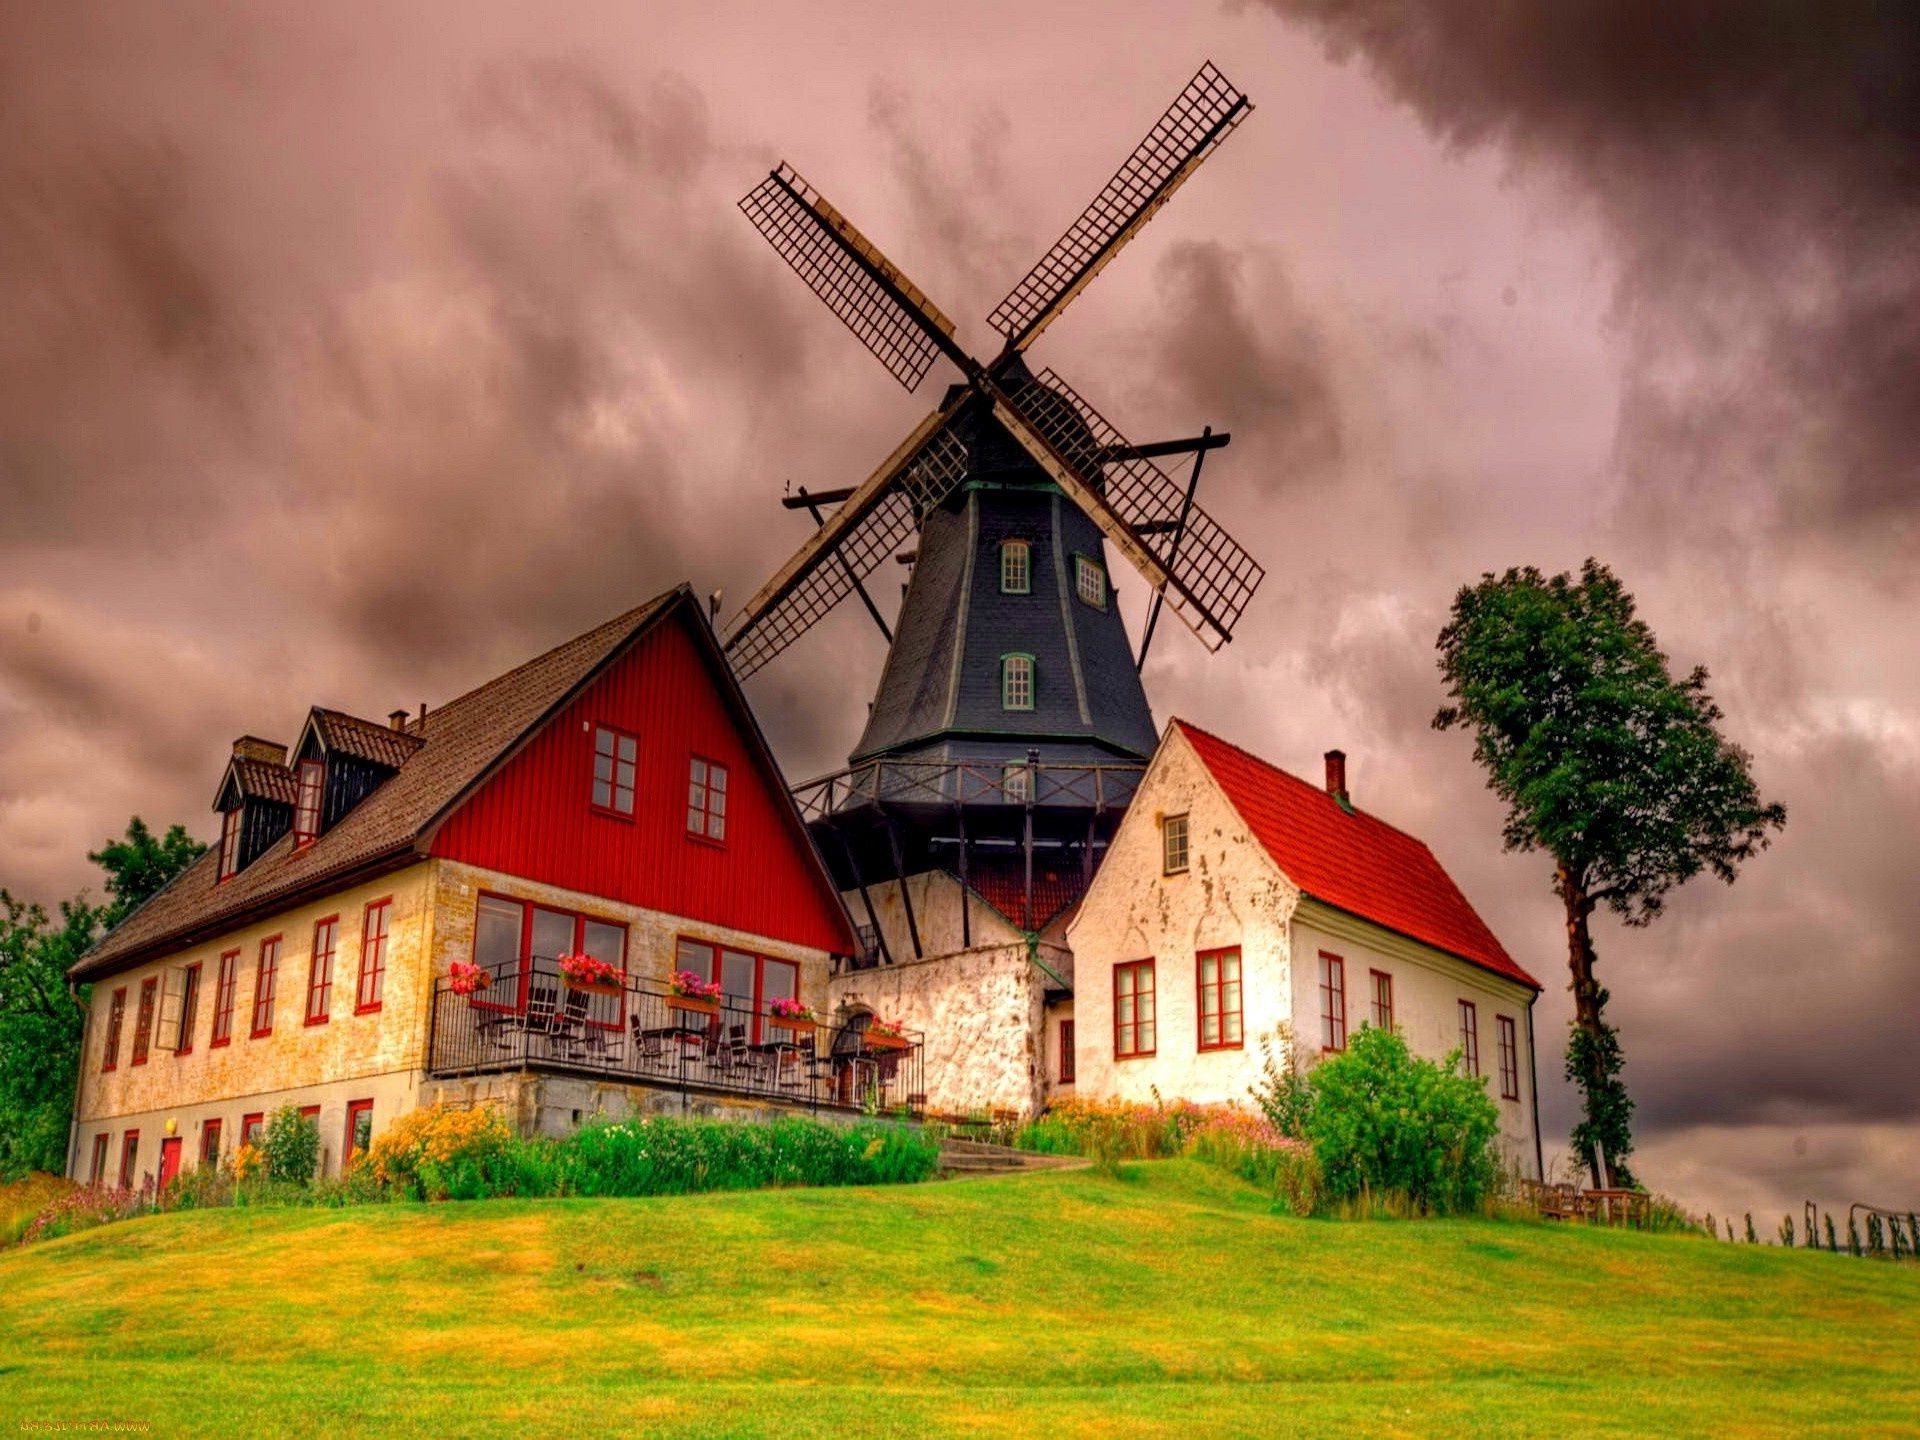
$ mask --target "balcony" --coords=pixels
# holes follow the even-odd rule
[[[623,987],[605,992],[575,988],[566,982],[553,958],[535,956],[530,963],[495,970],[487,987],[471,995],[456,993],[447,977],[436,980],[428,1041],[428,1072],[441,1079],[522,1071],[562,1074],[705,1096],[743,1097],[808,1110],[920,1114],[924,1106],[923,1035],[910,1031],[898,1042],[866,1034],[867,1015],[848,1025],[781,1023],[751,1008],[723,1001],[706,1010],[660,989],[629,980]]]

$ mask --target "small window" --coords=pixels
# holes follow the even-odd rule
[[[1005,801],[1010,804],[1023,805],[1030,803],[1032,798],[1032,769],[1026,762],[1010,762],[1003,767],[1002,787]]]
[[[109,1146],[109,1135],[104,1131],[94,1137],[89,1172],[89,1183],[94,1186],[99,1186],[104,1182]]]
[[[356,1015],[379,1010],[382,1004],[385,971],[387,967],[388,936],[391,897],[368,904],[363,917],[362,948],[356,991]]]
[[[1481,1073],[1478,1049],[1477,1012],[1475,1003],[1461,999],[1458,1003],[1462,1064],[1466,1074],[1477,1077]]]
[[[119,1186],[124,1189],[132,1188],[136,1173],[139,1142],[139,1130],[131,1129],[123,1133],[121,1158],[119,1172]]]
[[[1156,1048],[1155,963],[1150,959],[1114,966],[1114,1029],[1116,1058],[1134,1058],[1154,1055]]]
[[[1372,995],[1372,1022],[1375,1028],[1390,1031],[1394,1028],[1393,983],[1391,974],[1372,969],[1370,976]]]
[[[337,915],[316,923],[310,963],[309,986],[304,1023],[309,1026],[328,1023],[330,1016],[331,991],[337,937],[338,919]]]
[[[318,835],[321,822],[325,766],[322,760],[302,760],[298,768],[298,784],[293,828],[296,848],[310,844]]]
[[[200,1160],[202,1167],[210,1169],[217,1168],[221,1151],[222,1122],[218,1119],[209,1119],[204,1122]]]
[[[1058,1081],[1062,1084],[1073,1084],[1075,1080],[1075,1027],[1073,1019],[1060,1020],[1057,1028],[1059,1052],[1058,1057]]]
[[[348,1102],[342,1160],[343,1172],[357,1155],[365,1152],[370,1147],[374,1103],[372,1098]]]
[[[1243,1043],[1241,957],[1237,948],[1202,953],[1197,958],[1198,978],[1199,1050],[1241,1049]]]
[[[1515,1100],[1520,1099],[1516,1028],[1514,1020],[1506,1016],[1496,1016],[1502,1099]]]
[[[239,856],[243,811],[237,806],[226,810],[223,814],[217,880],[223,881],[232,877],[239,869]]]
[[[242,1115],[239,1144],[257,1146],[264,1131],[264,1112],[255,1112]]]
[[[728,767],[695,756],[690,760],[690,769],[687,825],[690,834],[715,841],[725,840],[728,791]]]
[[[1163,847],[1163,874],[1170,875],[1186,872],[1189,867],[1189,818],[1186,814],[1163,816],[1161,823]]]
[[[1012,539],[1003,541],[1000,547],[1000,586],[1002,593],[1024,595],[1031,592],[1031,546],[1027,540]]]
[[[1032,656],[1024,654],[1008,654],[1001,658],[1001,675],[1002,709],[1010,711],[1030,711],[1034,708],[1035,686],[1035,663]]]
[[[176,1056],[191,1053],[195,1033],[202,966],[196,963],[185,968],[182,985],[180,1010],[174,1045]]]
[[[1086,556],[1075,555],[1075,579],[1076,593],[1083,602],[1094,607],[1104,609],[1107,602],[1107,578],[1103,568]]]
[[[125,987],[118,987],[112,993],[105,1039],[102,1067],[103,1074],[117,1069],[121,1038],[124,1026],[127,991]]]
[[[237,980],[237,970],[240,950],[224,952],[220,957],[217,971],[215,1004],[209,1048],[216,1048],[230,1044]]]
[[[1319,957],[1322,1006],[1322,1051],[1341,1051],[1346,1048],[1347,1032],[1343,958],[1322,951]]]
[[[136,1019],[131,1063],[136,1066],[147,1064],[153,1027],[158,979],[154,977],[142,981]]]
[[[256,980],[251,1027],[251,1038],[264,1038],[272,1033],[277,987],[277,969],[282,937],[276,935],[262,941],[257,962]]]
[[[601,725],[595,731],[592,794],[592,804],[597,809],[618,815],[631,816],[634,812],[637,763],[637,739],[632,735]]]

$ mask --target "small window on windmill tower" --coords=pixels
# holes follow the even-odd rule
[[[1186,872],[1189,868],[1188,845],[1188,816],[1183,814],[1162,817],[1163,856],[1163,872],[1168,875]]]
[[[1000,586],[1002,593],[1020,595],[1031,593],[1031,546],[1027,540],[1011,539],[1002,542],[1000,549]]]
[[[1031,711],[1034,707],[1035,677],[1035,662],[1030,654],[1009,654],[1001,658],[1002,709],[1010,711]]]
[[[1024,805],[1030,803],[1032,796],[1031,778],[1032,771],[1026,762],[1009,762],[1003,768],[1003,793],[1008,804]]]
[[[1097,608],[1105,608],[1107,601],[1107,584],[1105,571],[1087,556],[1075,555],[1076,577],[1076,591],[1082,601]]]

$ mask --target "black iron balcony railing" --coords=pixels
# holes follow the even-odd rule
[[[796,785],[791,792],[805,820],[816,821],[858,805],[995,805],[1061,807],[1099,812],[1126,808],[1146,768],[1140,762],[1060,763],[977,761],[929,761],[878,759]]]
[[[727,1001],[699,1003],[632,981],[602,991],[573,986],[552,959],[535,956],[530,963],[500,966],[473,994],[457,993],[446,976],[436,981],[428,1046],[428,1071],[441,1078],[525,1070],[570,1074],[698,1094],[745,1096],[802,1107],[918,1114],[924,1109],[923,1036],[910,1030],[897,1039],[869,1033],[867,1015],[848,1025],[780,1020],[762,1010]]]

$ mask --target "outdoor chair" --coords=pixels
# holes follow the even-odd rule
[[[635,1048],[636,1060],[641,1069],[666,1070],[669,1061],[662,1036],[658,1033],[649,1033],[641,1015],[637,1011],[629,1016],[629,1026]]]

